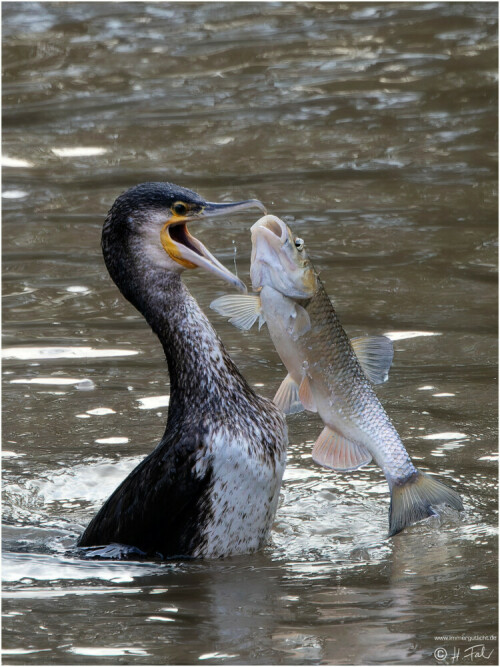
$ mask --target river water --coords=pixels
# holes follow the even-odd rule
[[[3,661],[9,664],[497,664],[497,253],[497,3],[59,3],[3,2],[3,484]],[[466,512],[461,516],[449,511],[387,539],[388,492],[381,471],[374,465],[346,476],[318,468],[311,459],[311,448],[322,427],[318,416],[306,412],[289,418],[290,448],[280,505],[268,546],[259,554],[207,563],[84,562],[72,550],[79,533],[117,484],[157,443],[166,421],[169,385],[161,349],[140,315],[119,294],[107,274],[100,253],[100,230],[107,210],[121,190],[147,180],[168,180],[196,190],[212,201],[257,197],[302,236],[349,335],[389,333],[397,350],[389,382],[376,390],[418,467],[435,473],[463,494]],[[224,284],[193,270],[185,279],[249,382],[270,398],[286,374],[265,329],[239,332],[208,308],[211,300],[227,292]],[[248,282],[251,212],[196,227],[198,237],[228,266]]]

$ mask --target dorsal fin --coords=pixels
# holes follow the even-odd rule
[[[371,461],[372,457],[366,448],[349,440],[325,425],[313,448],[312,453],[313,460],[320,465],[338,471],[346,472],[355,470]]]
[[[394,353],[392,341],[385,336],[368,336],[352,338],[350,342],[361,366],[368,379],[374,384],[379,384],[385,382],[388,378],[388,374],[393,358]]]

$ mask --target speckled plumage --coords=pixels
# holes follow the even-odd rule
[[[134,546],[148,554],[163,557],[217,557],[254,551],[262,546],[267,536],[276,510],[286,458],[287,432],[283,416],[271,402],[256,395],[238,371],[210,323],[180,279],[181,269],[162,257],[159,242],[160,219],[173,200],[190,196],[203,200],[196,194],[169,184],[145,184],[122,195],[111,209],[103,229],[102,245],[106,264],[111,276],[124,295],[143,315],[163,345],[170,377],[170,399],[167,426],[161,441],[151,454],[138,465],[114,492],[88,526],[78,544],[83,547],[119,543]]]

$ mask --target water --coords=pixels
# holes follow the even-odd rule
[[[11,3],[3,3],[3,217],[4,419],[3,640],[5,664],[272,664],[435,663],[445,649],[450,663],[497,664],[497,491],[496,295],[497,183],[497,3],[313,3],[297,4]],[[99,249],[101,224],[115,196],[134,183],[165,179],[190,187],[214,201],[258,197],[302,236],[350,335],[391,332],[397,350],[389,382],[377,391],[419,468],[433,471],[462,492],[467,510],[461,518],[450,511],[387,540],[388,493],[381,472],[373,465],[347,476],[321,470],[311,461],[311,447],[323,425],[308,412],[290,418],[289,462],[270,544],[260,554],[213,562],[164,564],[81,561],[71,551],[81,530],[118,483],[159,440],[167,416],[169,385],[160,347],[140,316],[120,295],[106,274]],[[210,301],[228,290],[195,270],[185,279],[250,383],[271,397],[286,374],[264,329],[241,333],[207,308]],[[197,227],[196,234],[227,265],[248,282],[251,212]],[[486,649],[472,660],[466,651],[478,643]]]

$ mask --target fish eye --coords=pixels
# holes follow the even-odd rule
[[[186,214],[188,210],[188,208],[186,204],[182,202],[178,201],[179,202],[175,202],[172,206],[171,209],[174,214],[178,216],[182,216]]]
[[[298,237],[295,240],[295,245],[299,252],[303,250],[304,246],[304,240]]]

